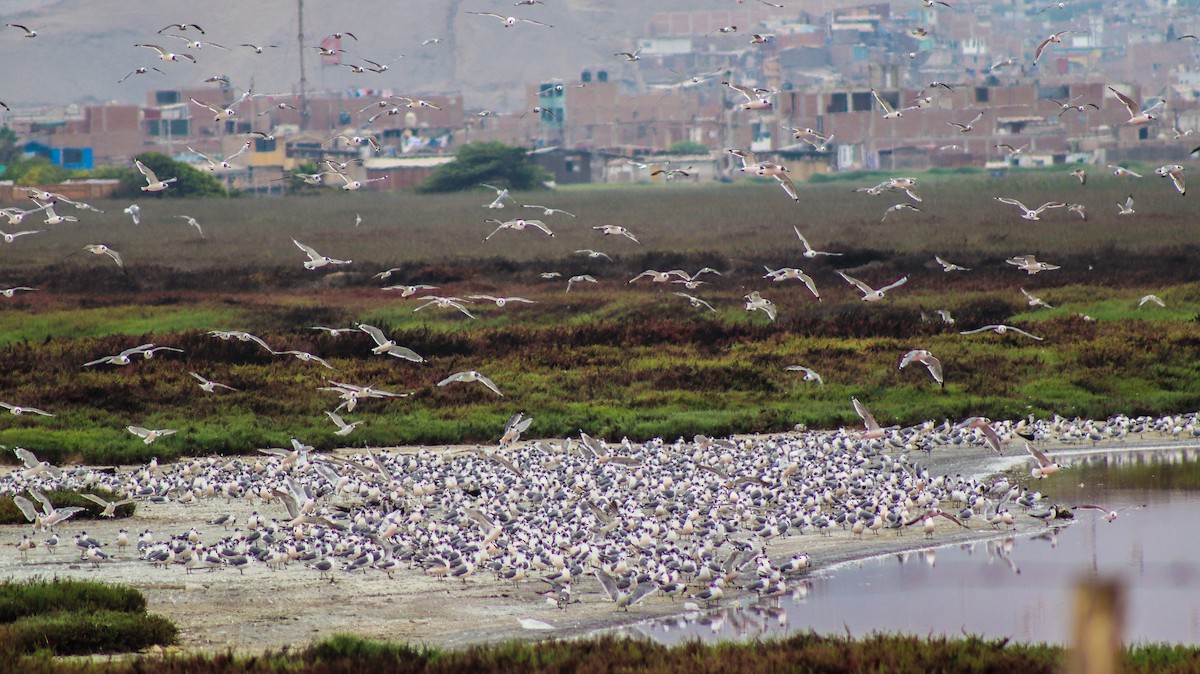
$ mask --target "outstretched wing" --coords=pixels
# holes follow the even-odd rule
[[[135,159],[135,164],[138,169],[147,179],[149,183],[154,183],[159,182],[156,174],[139,160]]]
[[[322,257],[316,250],[309,246],[301,243],[294,239],[292,239],[294,244],[312,259],[316,259]]]

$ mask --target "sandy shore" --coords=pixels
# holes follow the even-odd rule
[[[448,647],[519,638],[577,635],[612,626],[681,612],[683,603],[656,595],[627,613],[616,611],[595,582],[584,580],[575,585],[578,602],[561,611],[537,593],[549,586],[529,579],[517,587],[478,573],[465,582],[436,580],[417,569],[401,570],[392,579],[379,572],[357,573],[333,572],[334,583],[319,578],[316,571],[294,567],[275,572],[262,565],[251,565],[242,575],[233,569],[188,574],[183,567],[154,568],[139,559],[131,547],[120,553],[113,542],[122,527],[134,535],[148,528],[160,539],[196,527],[205,541],[215,541],[225,534],[221,527],[203,524],[221,514],[235,513],[241,522],[256,508],[267,517],[287,516],[278,502],[258,507],[248,503],[212,499],[195,505],[141,504],[134,518],[117,521],[85,521],[59,528],[63,549],[53,556],[40,547],[22,561],[14,546],[29,526],[0,526],[0,578],[69,577],[133,584],[147,595],[150,610],[168,616],[180,627],[182,649],[253,651],[302,646],[340,631],[369,637]],[[915,530],[854,538],[848,531],[836,530],[831,536],[797,535],[772,541],[767,549],[774,561],[782,561],[803,550],[812,557],[814,574],[839,562],[900,551],[1008,535],[974,519],[968,531],[944,520],[931,540]],[[998,457],[983,447],[958,447],[911,457],[937,475],[985,476],[1026,462],[1027,456]],[[105,543],[114,560],[98,568],[79,562],[71,538],[82,530]],[[530,632],[519,627],[518,617],[543,620],[558,628],[553,632]],[[1038,519],[1018,517],[1018,532],[1045,528]],[[737,592],[729,592],[724,602],[738,598]]]

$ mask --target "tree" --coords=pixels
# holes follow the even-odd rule
[[[5,179],[12,180],[15,184],[24,186],[37,185],[49,185],[61,182],[72,177],[74,172],[68,169],[52,164],[49,159],[39,156],[30,156],[16,159],[6,167],[3,175]]]
[[[227,196],[226,188],[215,177],[188,164],[176,161],[161,153],[145,153],[135,157],[163,180],[173,177],[178,179],[167,189],[153,194],[163,198],[202,197],[219,197]],[[149,194],[140,189],[147,184],[145,178],[134,166],[120,170],[117,174],[120,183],[113,196],[117,198],[135,198]]]
[[[417,186],[416,191],[426,193],[461,191],[477,187],[481,182],[515,190],[544,189],[544,182],[552,178],[543,168],[530,163],[526,149],[505,145],[498,142],[478,142],[466,144],[460,148],[453,162],[444,165],[435,170],[426,181]]]
[[[709,148],[705,145],[696,141],[686,140],[673,143],[668,150],[673,153],[688,154],[706,154],[710,152]]]
[[[17,134],[8,126],[0,128],[0,166],[7,166],[15,162],[20,159],[23,153]]]

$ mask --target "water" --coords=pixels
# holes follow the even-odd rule
[[[1200,520],[1200,492],[1166,491],[1151,488],[1112,490],[1105,487],[1105,478],[1112,466],[1151,461],[1176,462],[1195,459],[1179,452],[1152,456],[1111,454],[1075,461],[1070,483],[1054,500],[1066,506],[1092,502],[1119,511],[1116,521],[1106,522],[1097,511],[1078,511],[1075,523],[1031,537],[1004,538],[888,556],[833,567],[793,583],[791,595],[746,606],[644,623],[630,628],[669,644],[692,637],[708,640],[784,635],[797,631],[861,635],[877,632],[960,636],[965,633],[992,638],[1008,637],[1019,641],[1065,643],[1070,639],[1072,590],[1077,582],[1088,577],[1117,578],[1126,588],[1126,643],[1157,642],[1200,644],[1200,537],[1195,523]]]

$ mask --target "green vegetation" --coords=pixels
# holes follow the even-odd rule
[[[130,199],[165,198],[175,199],[192,197],[197,198],[226,196],[227,192],[221,182],[212,175],[183,162],[178,162],[163,154],[151,152],[140,154],[136,158],[163,180],[173,177],[178,178],[169,189],[150,195],[140,189],[146,185],[145,177],[136,169],[132,167],[121,170],[116,177],[121,181],[114,195],[114,198]]]
[[[530,163],[526,149],[493,141],[469,143],[461,147],[457,153],[454,161],[439,168],[423,183],[417,187],[417,192],[428,193],[455,192],[477,188],[480,183],[488,183],[513,190],[531,190],[544,188],[542,183],[550,177],[543,169]]]
[[[417,674],[439,672],[540,673],[637,671],[642,672],[795,672],[850,673],[887,672],[1019,672],[1034,674],[1060,671],[1067,655],[1060,646],[1011,644],[1006,640],[878,635],[855,639],[808,633],[777,640],[708,644],[691,641],[671,648],[647,641],[602,637],[568,641],[512,642],[448,651],[368,640],[348,635],[337,635],[300,651],[271,653],[259,656],[209,655],[146,657],[123,661],[65,661],[46,658],[23,658],[10,663],[28,674],[165,674],[172,672],[255,674],[373,671]],[[1131,674],[1195,672],[1200,655],[1195,647],[1143,645],[1126,648],[1122,670]]]
[[[27,582],[6,581],[0,584],[0,666],[24,653],[45,652],[56,655],[135,651],[154,645],[174,644],[178,630],[170,621],[160,616],[145,613],[145,598],[135,589],[89,581],[35,579]]]
[[[0,282],[40,288],[0,302],[0,384],[7,400],[50,410],[54,417],[0,415],[0,444],[26,447],[45,460],[121,463],[286,446],[293,436],[319,447],[494,441],[517,410],[536,418],[530,434],[550,438],[584,431],[602,437],[649,438],[858,425],[848,399],[857,395],[885,425],[972,416],[1159,414],[1200,410],[1200,341],[1194,337],[1200,297],[1200,247],[1189,243],[1194,215],[1186,199],[1144,199],[1135,228],[1102,206],[1124,197],[1127,184],[1100,174],[1083,191],[1066,170],[1014,172],[1007,178],[932,173],[920,176],[925,212],[879,226],[879,215],[893,201],[851,192],[852,187],[877,183],[885,174],[801,189],[802,212],[771,185],[603,187],[514,196],[580,214],[544,216],[556,236],[503,231],[485,244],[488,190],[451,194],[356,193],[301,200],[192,200],[143,203],[143,223],[135,227],[121,211],[127,201],[104,202],[80,224],[26,238]],[[324,413],[341,401],[321,389],[330,379],[414,394],[404,399],[365,401],[346,418],[367,421],[348,437],[337,437]],[[476,321],[452,310],[428,308],[379,286],[424,282],[446,297],[484,294],[529,297],[536,305],[469,304]],[[1062,210],[1033,225],[989,195],[1007,195],[1035,204],[1069,191],[1094,207],[1086,224]],[[361,320],[427,358],[421,365],[372,354],[365,333],[330,336],[309,326],[350,327]],[[647,269],[696,271],[704,266],[722,271],[694,290],[630,279]],[[336,370],[206,335],[209,330],[249,330],[278,351],[305,351],[325,358]],[[120,367],[82,364],[147,341],[184,349]],[[870,305],[833,273],[836,267],[877,285],[908,275],[907,285]],[[930,349],[946,366],[945,391],[918,368],[897,369],[901,355],[913,348]],[[98,229],[125,258],[128,274],[79,251]],[[332,270],[306,271],[292,238],[354,264]],[[802,266],[820,288],[820,302],[798,283],[763,280],[763,267]],[[498,382],[503,398],[470,383],[436,387],[448,373],[475,368]],[[1063,268],[1031,277],[1003,262],[1009,256],[1032,253]],[[1046,339],[1038,342],[1014,335],[959,335],[959,331],[996,323],[1015,324]],[[757,289],[780,309],[776,322],[742,308],[748,291]],[[793,225],[819,248],[845,253],[833,259],[803,259]],[[130,424],[180,431],[147,446],[124,429]],[[194,371],[240,390],[205,395],[189,373]],[[644,244],[594,232],[598,223],[622,223]],[[783,370],[794,363],[813,367],[825,377],[825,388]],[[201,240],[174,215],[186,212],[202,222],[209,238]],[[692,293],[717,307],[715,313],[692,307],[672,290]],[[943,273],[933,255],[973,268],[970,272]],[[566,290],[564,278],[589,273],[600,281]],[[1018,288],[1037,294],[1055,308],[1030,308]],[[1146,180],[1141,189],[1173,194],[1169,181]],[[573,250],[604,249],[615,261],[587,259]],[[1137,304],[1149,292],[1168,306]],[[936,309],[948,309],[957,322],[942,323]],[[755,203],[755,219],[744,218],[746,203]],[[537,214],[511,205],[501,213]],[[383,282],[373,275],[396,267]]]

